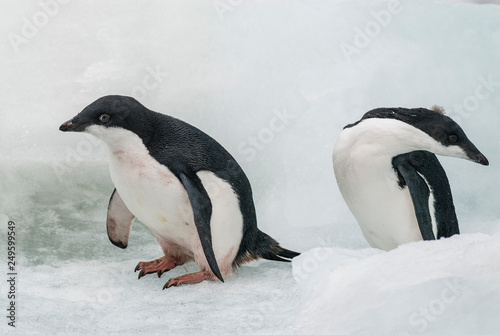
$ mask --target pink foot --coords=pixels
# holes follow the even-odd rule
[[[138,276],[138,280],[139,279],[147,274],[154,273],[156,272],[159,278],[163,273],[172,269],[178,265],[183,265],[179,262],[174,257],[170,256],[165,256],[163,257],[152,261],[146,262],[139,262],[136,267],[134,271],[141,270]]]
[[[212,276],[210,273],[203,271],[199,271],[201,272],[192,273],[173,278],[169,279],[165,285],[164,285],[163,289],[169,288],[173,286],[178,286],[182,284],[194,284],[199,283],[203,281],[208,280],[212,278]]]

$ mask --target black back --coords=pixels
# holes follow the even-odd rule
[[[157,161],[166,166],[176,175],[186,169],[195,173],[202,171],[211,171],[218,177],[229,183],[238,196],[241,212],[243,216],[243,238],[236,259],[243,257],[246,251],[255,249],[252,244],[256,237],[258,232],[256,220],[256,215],[250,182],[240,166],[228,151],[210,136],[198,129],[182,121],[172,117],[154,112],[148,111],[151,117],[146,132],[153,135],[151,139],[144,142],[150,153]]]

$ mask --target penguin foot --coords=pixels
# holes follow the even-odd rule
[[[146,262],[139,262],[135,268],[134,272],[140,270],[138,277],[139,279],[147,274],[153,273],[157,273],[158,277],[161,277],[162,274],[172,269],[178,265],[183,265],[178,260],[171,256],[165,256],[158,259],[152,261]]]
[[[212,276],[210,273],[203,271],[199,271],[201,272],[192,273],[173,278],[169,279],[165,285],[164,285],[163,289],[169,288],[173,286],[178,286],[184,284],[194,284],[199,283],[203,281],[208,280],[212,278]]]

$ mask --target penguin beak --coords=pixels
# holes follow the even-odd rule
[[[88,124],[82,123],[84,124],[75,122],[74,121],[73,119],[62,124],[59,128],[60,131],[67,132],[79,132],[84,131],[87,125]]]
[[[486,157],[481,153],[476,153],[478,154],[473,154],[471,158],[471,156],[469,156],[471,160],[482,165],[488,166],[489,164],[489,163]]]
[[[59,128],[59,130],[65,132],[70,131],[75,128],[75,126],[72,122],[71,120],[68,121],[63,123]]]
[[[467,148],[463,148],[466,154],[468,159],[479,164],[487,166],[489,165],[489,163],[486,157],[471,143],[470,144]]]

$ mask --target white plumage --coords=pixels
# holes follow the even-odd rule
[[[211,272],[203,251],[198,233],[194,224],[193,213],[186,190],[178,179],[166,166],[159,163],[149,154],[140,137],[134,133],[122,128],[107,128],[102,126],[92,125],[87,128],[87,132],[101,139],[107,144],[109,151],[109,163],[111,178],[118,192],[129,210],[152,231],[165,253],[186,261],[193,260],[205,271]],[[229,275],[232,271],[232,264],[241,242],[243,221],[238,199],[230,185],[209,171],[201,171],[197,173],[212,202],[211,230],[214,253],[223,276]]]
[[[467,155],[460,147],[454,146],[446,147],[421,130],[399,120],[387,118],[369,118],[354,126],[346,128],[341,132],[335,145],[333,156],[334,171],[339,188],[349,208],[357,220],[365,237],[372,246],[385,250],[393,249],[400,244],[422,240],[412,200],[408,188],[401,189],[398,184],[398,177],[392,165],[392,158],[398,155],[418,150],[425,150],[439,154],[467,159]],[[429,203],[433,220],[433,230],[436,231],[432,200],[432,191]]]

